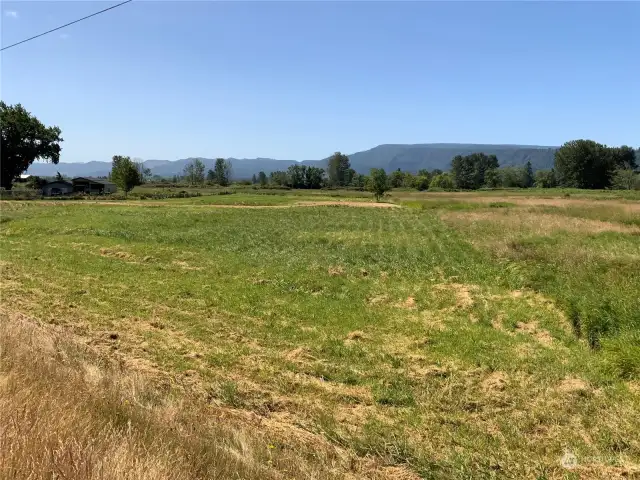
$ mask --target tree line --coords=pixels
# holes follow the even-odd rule
[[[530,160],[523,166],[500,166],[496,155],[489,155],[479,152],[464,156],[460,155],[453,157],[449,173],[435,168],[431,171],[419,170],[416,174],[398,169],[386,176],[386,189],[399,188],[422,190],[474,190],[482,188],[535,188],[624,189],[640,189],[640,173],[638,169],[638,152],[629,146],[609,147],[590,140],[576,140],[565,143],[555,153],[553,168],[534,171]],[[252,177],[252,183],[262,186],[275,186],[295,188],[347,187],[372,191],[373,175],[382,176],[373,168],[369,175],[361,175],[351,168],[348,156],[337,152],[329,158],[327,172],[317,167],[302,165],[292,165],[285,171],[270,172],[269,177],[262,171]]]
[[[551,188],[556,187],[590,189],[640,189],[640,175],[637,162],[638,152],[629,146],[609,147],[591,140],[574,140],[563,144],[555,153],[553,169],[534,171],[530,162],[521,167],[500,167],[497,156],[479,152],[452,158],[450,172],[420,170],[416,173],[397,170],[389,174],[381,169],[372,169],[368,175],[359,174],[351,167],[348,155],[337,152],[330,157],[326,168],[296,164],[283,171],[271,172],[268,176],[263,170],[252,176],[252,183],[256,185],[308,189],[316,189],[325,187],[367,189],[379,196],[390,188],[475,190],[481,188]],[[21,105],[9,105],[0,100],[0,116],[1,136],[0,187],[10,191],[15,180],[36,160],[44,160],[58,164],[62,144],[61,130],[58,126],[47,127]],[[180,180],[192,185],[208,183],[226,186],[231,183],[232,167],[230,161],[218,157],[213,168],[205,172],[205,166],[201,159],[194,159],[186,165],[181,178],[173,177],[176,183]],[[110,179],[126,192],[135,186],[151,179],[151,171],[128,157],[117,155],[112,160]]]

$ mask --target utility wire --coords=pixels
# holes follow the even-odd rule
[[[5,47],[1,48],[0,51],[3,51],[35,39],[58,30],[87,19],[100,14],[118,7],[131,2],[132,0],[127,0],[120,3],[107,8],[84,17],[76,20],[55,28],[31,37]]]

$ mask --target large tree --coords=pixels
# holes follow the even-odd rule
[[[574,140],[564,144],[555,152],[555,167],[556,179],[558,186],[563,187],[591,189],[600,189],[610,186],[612,177],[615,167],[614,150],[591,140]]]
[[[328,178],[330,186],[346,186],[350,184],[352,178],[355,173],[351,168],[349,158],[348,156],[339,152],[335,152],[328,160]]]
[[[0,126],[1,130],[0,161],[0,186],[8,190],[12,188],[13,181],[29,167],[35,160],[48,160],[55,164],[59,162],[61,148],[60,143],[64,140],[60,137],[61,131],[57,126],[47,127],[20,104],[11,106],[0,100]]]
[[[305,184],[306,188],[313,189],[318,189],[322,188],[324,181],[324,169],[318,167],[308,166],[305,170]]]
[[[142,183],[142,176],[139,169],[129,156],[121,156],[117,155],[112,157],[112,167],[109,179],[125,192],[129,192],[132,188]]]
[[[457,155],[452,161],[452,174],[456,187],[462,189],[477,189],[482,187],[485,183],[485,175],[488,170],[495,169],[499,166],[497,157],[494,155],[487,155],[483,153],[475,153],[465,156]]]
[[[306,165],[295,164],[288,167],[287,173],[287,185],[292,188],[305,188],[305,175]]]
[[[389,181],[391,188],[398,188],[402,186],[403,184],[404,178],[404,174],[399,167],[397,170],[393,171],[389,177]]]
[[[638,168],[636,155],[636,151],[632,148],[628,146],[624,145],[623,146],[611,149],[612,160],[616,169],[620,169],[635,170]]]

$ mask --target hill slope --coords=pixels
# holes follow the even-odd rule
[[[552,168],[555,147],[508,145],[457,144],[386,144],[349,155],[352,166],[359,173],[368,173],[371,168],[383,168],[389,171],[400,169],[413,172],[423,169],[434,169],[449,170],[452,157],[458,155],[465,155],[476,152],[496,155],[501,166],[523,165],[530,160],[534,169]],[[57,171],[66,176],[101,176],[109,174],[111,163],[94,161],[85,163],[61,163],[57,165],[42,163],[34,163],[27,173],[43,176],[55,175]],[[234,178],[248,178],[262,170],[268,173],[277,170],[284,170],[297,162],[293,160],[279,160],[268,158],[244,159],[231,158]],[[193,158],[186,158],[174,161],[162,160],[148,160],[144,162],[146,167],[151,169],[152,174],[167,177],[181,174],[185,166]],[[320,160],[304,160],[302,164],[326,167],[327,158]],[[215,160],[203,158],[206,168],[213,168]]]

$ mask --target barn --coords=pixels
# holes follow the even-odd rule
[[[46,183],[42,188],[42,194],[45,196],[52,196],[67,195],[73,193],[73,184],[70,182],[62,180],[57,180],[50,182]]]
[[[93,194],[98,194],[115,193],[117,189],[116,185],[108,180],[89,177],[77,177],[72,180],[73,186],[73,192],[79,192]]]

